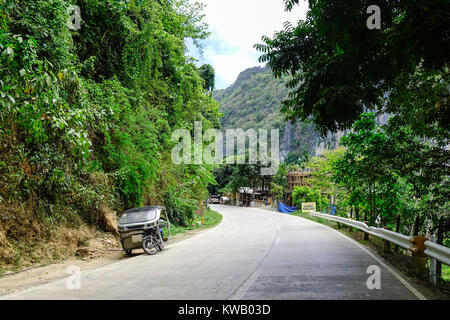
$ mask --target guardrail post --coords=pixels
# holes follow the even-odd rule
[[[430,282],[434,287],[437,283],[437,262],[435,258],[430,257],[430,268],[429,272]],[[436,241],[436,237],[432,235],[430,241],[434,242]]]
[[[386,253],[391,253],[391,243],[387,240],[383,239],[383,245],[385,254]],[[385,228],[384,229],[389,230],[391,229],[387,227],[383,227]]]
[[[412,244],[410,251],[411,251],[413,256],[414,271],[417,277],[422,277],[426,276],[426,268],[427,256],[424,252],[426,248],[424,243],[429,240],[428,239],[422,236],[417,236],[409,239],[409,240]]]
[[[353,229],[352,226],[348,225],[348,232],[352,232]],[[350,219],[354,220],[351,218],[350,218]]]
[[[342,226],[340,222],[337,222],[337,228],[340,229],[342,228]]]
[[[387,240],[383,239],[383,245],[385,254],[386,253],[391,253],[391,249],[390,242]]]
[[[369,240],[369,233],[368,233],[364,231],[363,232],[363,240],[367,240],[365,241]],[[367,225],[368,225],[370,224],[366,221],[363,222]]]

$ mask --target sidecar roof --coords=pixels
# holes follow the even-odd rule
[[[127,211],[124,213],[130,213],[141,212],[157,210],[163,210],[166,208],[159,206],[148,206],[146,207],[134,208]]]
[[[151,223],[160,220],[162,211],[166,209],[163,207],[151,206],[153,207],[144,207],[131,209],[123,213],[119,221],[119,225],[123,225],[139,223]]]

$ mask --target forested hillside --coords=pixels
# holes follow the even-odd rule
[[[68,249],[81,240],[67,230],[84,226],[114,231],[116,213],[140,205],[167,205],[173,222],[183,224],[192,218],[206,192],[206,186],[214,178],[205,166],[174,166],[170,159],[172,147],[171,134],[175,128],[192,129],[194,121],[203,121],[203,128],[219,127],[218,106],[204,88],[204,81],[190,58],[186,57],[185,38],[201,39],[207,36],[206,27],[200,20],[197,6],[188,6],[187,1],[117,0],[100,1],[92,0],[67,1],[63,0],[4,0],[0,7],[0,264],[11,264],[27,261],[34,262],[33,256],[26,253],[39,248],[42,244],[60,241]],[[81,29],[73,31],[66,26],[69,5],[78,5],[82,13]],[[57,245],[49,248],[59,254]]]
[[[271,71],[268,67],[256,67],[245,70],[241,73],[235,83],[229,87],[223,90],[218,90],[214,92],[214,96],[221,105],[221,111],[224,115],[221,121],[222,126],[224,130],[228,128],[241,128],[245,130],[252,128],[256,130],[261,128],[268,129],[280,129],[280,153],[283,159],[294,162],[305,157],[305,154],[314,155],[326,146],[333,148],[335,145],[335,141],[331,135],[329,139],[320,139],[319,134],[314,130],[314,125],[306,123],[300,121],[295,124],[285,121],[280,109],[282,101],[286,99],[289,91],[286,86],[288,78],[284,76],[278,79],[274,78]]]

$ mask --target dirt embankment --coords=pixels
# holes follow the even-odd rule
[[[31,201],[21,204],[6,206],[0,203],[0,276],[6,273],[62,260],[73,256],[77,251],[91,241],[97,239],[106,241],[107,245],[94,244],[99,249],[118,247],[117,214],[106,206],[100,206],[92,211],[91,215],[95,221],[91,223],[84,222],[79,215],[68,207],[55,209],[54,213],[42,216],[42,210],[36,209],[36,201]],[[67,217],[75,217],[68,223]]]
[[[16,265],[1,265],[2,276],[0,274],[0,295],[11,293],[22,290],[35,285],[44,284],[54,279],[65,277],[68,266],[77,265],[83,270],[89,269],[119,260],[123,255],[118,238],[112,234],[99,231],[83,226],[76,230],[62,226],[55,230],[53,235],[48,242],[38,243],[26,253],[20,256],[20,260]],[[18,253],[13,248],[9,247],[11,254]]]

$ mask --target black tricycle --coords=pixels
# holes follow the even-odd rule
[[[132,209],[125,212],[121,217],[118,224],[118,228],[123,249],[128,256],[131,256],[133,250],[142,248],[147,254],[152,255],[164,250],[166,244],[170,242],[171,237],[170,228],[170,223],[168,218],[166,209],[163,207],[155,206],[153,207],[144,207]],[[168,228],[168,232],[169,234],[167,239],[164,239],[163,228]]]

